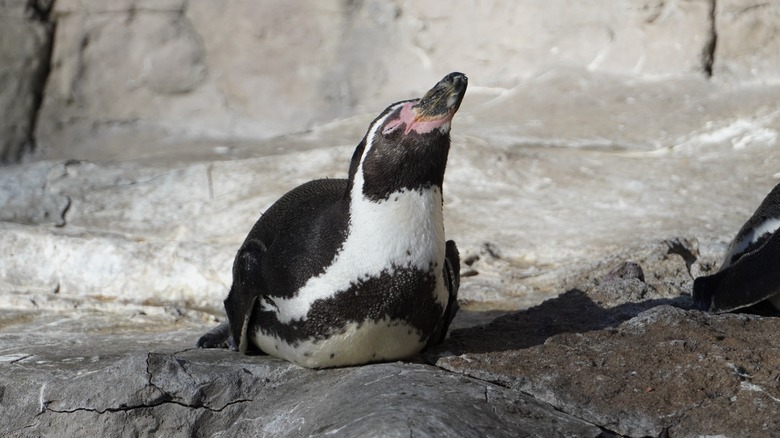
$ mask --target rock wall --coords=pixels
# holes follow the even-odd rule
[[[713,66],[713,75],[720,79],[736,81],[776,81],[780,75],[780,53],[778,46],[780,39],[780,3],[775,2],[735,0],[717,0],[714,21],[717,37],[716,61]]]
[[[44,81],[48,72],[51,47],[52,26],[48,18],[52,0],[0,0],[0,70],[0,163],[19,161],[24,153],[33,149],[35,143],[34,136],[35,122],[42,96]]]
[[[296,131],[412,95],[448,71],[463,70],[471,76],[473,85],[483,87],[512,87],[526,78],[560,66],[645,79],[684,75],[730,81],[774,81],[780,78],[780,39],[776,38],[780,5],[752,0],[634,0],[622,2],[568,0],[471,3],[461,0],[446,3],[393,0],[283,2],[278,0],[214,2],[207,0],[175,0],[55,1],[52,16],[47,15],[52,1],[6,0],[0,3],[4,30],[0,44],[2,92],[0,106],[7,115],[0,126],[0,158],[13,161],[37,142],[46,156],[85,159],[72,149],[88,143],[99,149],[106,138],[117,138],[127,148],[174,137],[265,138]],[[38,113],[41,79],[52,62],[42,107]],[[50,55],[49,33],[55,23],[54,48]]]

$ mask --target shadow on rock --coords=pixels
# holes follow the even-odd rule
[[[425,354],[430,358],[436,358],[446,354],[484,353],[523,349],[544,343],[549,337],[563,333],[580,333],[614,327],[648,309],[665,304],[690,309],[691,302],[689,297],[662,298],[626,303],[612,307],[602,307],[591,299],[586,293],[579,289],[572,289],[535,307],[500,317],[488,324],[471,328],[454,330],[443,344]]]

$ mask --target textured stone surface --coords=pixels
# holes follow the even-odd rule
[[[689,266],[707,272],[716,266],[706,257],[701,257],[692,241],[676,239],[618,255],[604,261],[605,266],[581,281],[581,285],[535,307],[499,318],[487,325],[454,331],[447,342],[429,355],[429,359],[440,367],[525,392],[565,412],[621,435],[682,437],[710,435],[737,436],[772,436],[780,426],[775,414],[779,397],[777,365],[780,360],[780,346],[775,335],[780,326],[776,310],[768,317],[744,314],[732,315],[713,315],[691,310]]]
[[[562,411],[626,436],[659,436],[665,431],[671,437],[711,435],[740,436],[771,436],[780,426],[775,414],[780,393],[777,387],[777,367],[780,360],[780,348],[775,335],[780,326],[778,318],[747,315],[713,315],[666,306],[655,307],[620,325],[606,318],[618,316],[621,309],[604,312],[585,297],[570,291],[551,303],[545,316],[550,322],[567,321],[567,313],[576,305],[580,312],[601,320],[601,329],[576,324],[550,336],[535,332],[521,332],[529,325],[516,323],[524,320],[523,315],[513,315],[513,321],[501,320],[502,332],[535,338],[523,348],[470,353],[440,358],[436,363],[444,368],[480,378],[528,393],[555,406]],[[461,332],[460,336],[469,336],[469,332]]]
[[[52,29],[48,19],[48,11],[51,6],[51,1],[43,0],[5,0],[0,2],[0,65],[0,130],[0,163],[17,161],[27,152],[32,151],[34,144],[34,132],[36,116],[42,95],[45,77],[48,70]]]
[[[193,350],[190,346],[198,333],[190,328],[175,328],[142,315],[133,324],[133,333],[115,322],[106,327],[112,334],[95,332],[95,324],[107,325],[86,314],[79,323],[51,314],[48,322],[59,324],[59,334],[30,332],[17,320],[0,321],[0,407],[0,432],[3,436],[82,435],[114,436],[155,433],[168,436],[211,436],[218,433],[233,436],[303,436],[336,434],[347,437],[380,436],[517,436],[540,437],[559,436],[600,437],[600,428],[565,414],[516,391],[421,364],[397,363],[313,372],[266,356],[244,356],[224,350]],[[68,351],[52,350],[50,342],[60,340]]]
[[[713,68],[714,77],[720,80],[766,82],[777,82],[780,66],[780,3],[754,0],[717,0],[716,21],[718,39]]]
[[[453,144],[445,180],[445,217],[448,236],[457,240],[467,266],[461,296],[467,308],[512,310],[531,306],[572,287],[578,273],[590,271],[604,258],[617,251],[678,236],[696,237],[707,251],[721,250],[780,177],[780,155],[776,151],[780,121],[770,105],[780,97],[777,87],[746,87],[736,90],[694,79],[657,82],[618,81],[615,77],[560,71],[503,94],[477,91],[468,97],[453,126]],[[313,178],[346,176],[349,159],[374,113],[336,121],[311,131],[215,152],[215,144],[186,142],[165,156],[145,156],[150,147],[116,149],[123,157],[140,161],[115,163],[111,154],[97,156],[107,162],[47,161],[3,168],[0,177],[0,219],[14,223],[4,226],[0,238],[9,251],[0,254],[3,292],[59,290],[59,297],[113,297],[133,302],[182,300],[218,312],[230,281],[230,266],[237,247],[261,212],[286,191]],[[40,254],[50,254],[49,263],[40,263]],[[682,113],[669,112],[669,106],[682,106]]]
[[[151,430],[173,436],[247,435],[264,436],[338,435],[343,436],[630,436],[772,436],[777,429],[776,405],[780,395],[776,382],[780,348],[775,336],[780,320],[776,316],[712,315],[688,309],[691,272],[714,270],[713,256],[702,254],[695,240],[677,238],[616,253],[595,270],[574,280],[580,286],[527,310],[501,316],[488,324],[455,330],[447,342],[424,356],[434,366],[415,361],[330,370],[309,370],[266,356],[244,356],[225,350],[196,350],[191,344],[206,327],[198,312],[186,308],[124,305],[121,313],[83,309],[76,304],[65,311],[5,310],[0,317],[0,433],[6,436],[145,434]]]
[[[0,4],[0,16],[4,30],[0,44],[3,113],[2,140],[5,160],[16,160],[36,142],[42,156],[86,159],[110,143],[138,149],[154,143],[147,153],[154,154],[161,148],[175,150],[184,137],[232,142],[271,137],[297,131],[386,104],[390,100],[411,97],[450,70],[465,70],[485,90],[513,90],[529,79],[562,68],[623,76],[643,80],[676,77],[721,79],[727,83],[776,82],[779,70],[776,46],[777,6],[767,2],[728,0],[634,0],[606,5],[597,1],[557,0],[540,5],[533,1],[429,4],[407,1],[320,2],[236,1],[221,5],[207,0],[154,2],[145,0],[97,1],[6,0]],[[37,110],[49,66],[42,109]],[[53,26],[56,30],[53,54],[49,52]],[[568,127],[566,116],[559,123]]]
[[[594,1],[558,0],[539,5],[532,1],[505,3],[491,0],[477,6],[463,1],[439,5],[406,1],[320,2],[238,1],[222,5],[209,1],[168,1],[161,3],[126,0],[112,3],[64,1],[55,3],[57,27],[51,74],[37,134],[48,156],[87,158],[89,154],[68,154],[61,148],[76,147],[97,149],[110,138],[119,138],[123,144],[141,145],[182,135],[224,138],[265,138],[300,130],[325,121],[412,96],[450,70],[465,70],[480,87],[514,87],[527,78],[558,66],[637,77],[706,76],[712,38],[712,1],[696,0],[665,2],[642,0],[610,4]],[[132,135],[141,127],[146,136]]]

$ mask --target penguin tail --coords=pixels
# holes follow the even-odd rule
[[[693,297],[694,307],[696,310],[707,311],[711,311],[713,304],[713,292],[718,289],[720,281],[717,275],[704,276],[696,278],[694,281],[692,299]]]

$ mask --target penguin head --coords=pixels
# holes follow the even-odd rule
[[[455,72],[447,75],[421,98],[398,102],[389,106],[371,123],[365,136],[353,155],[349,176],[350,186],[361,185],[363,197],[377,202],[387,199],[392,193],[404,190],[412,190],[435,186],[441,187],[450,143],[450,127],[452,118],[458,109],[466,92],[468,80],[464,74]]]

